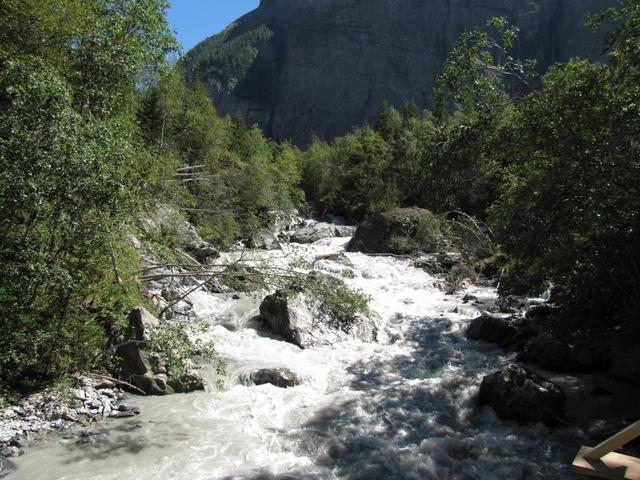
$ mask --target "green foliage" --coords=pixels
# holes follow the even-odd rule
[[[8,0],[2,3],[0,57],[0,261],[5,268],[0,283],[0,315],[5,319],[0,326],[0,382],[27,389],[42,380],[91,366],[104,342],[103,328],[81,304],[94,286],[114,281],[111,271],[110,246],[125,213],[136,206],[136,195],[140,188],[137,158],[144,153],[136,142],[136,126],[126,108],[126,99],[133,95],[137,78],[146,71],[162,68],[165,54],[175,46],[164,17],[166,2],[153,0],[105,1],[58,1]]]
[[[286,291],[292,296],[298,295],[302,292],[308,300],[316,318],[320,319],[333,328],[340,329],[348,333],[351,331],[360,316],[369,314],[369,297],[358,291],[351,289],[339,278],[312,273],[308,275],[299,275]]]
[[[187,388],[191,377],[190,373],[199,368],[197,361],[213,364],[218,375],[225,375],[226,371],[224,362],[219,358],[212,342],[202,340],[201,336],[207,333],[206,324],[199,328],[190,329],[186,325],[162,322],[154,331],[150,340],[149,350],[160,355],[170,376],[185,381]]]
[[[206,79],[208,86],[213,90],[233,91],[252,65],[258,55],[260,46],[270,40],[273,34],[268,27],[262,25],[251,31],[236,36],[232,25],[223,32],[206,39],[190,51],[182,60],[185,70],[189,75]]]

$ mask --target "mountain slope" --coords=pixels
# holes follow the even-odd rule
[[[184,61],[188,71],[198,73],[209,89],[220,113],[240,113],[249,123],[258,123],[268,135],[277,140],[289,138],[300,145],[308,142],[314,134],[329,139],[346,132],[353,126],[373,120],[384,100],[396,106],[412,98],[421,108],[432,105],[432,87],[450,48],[464,30],[484,25],[490,17],[504,16],[522,29],[517,52],[523,58],[537,58],[542,71],[554,63],[575,56],[596,57],[601,48],[600,37],[582,24],[587,13],[615,4],[615,0],[263,0],[259,8],[241,18],[220,34],[207,39],[187,54]]]

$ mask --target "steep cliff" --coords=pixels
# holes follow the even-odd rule
[[[384,100],[396,106],[411,98],[421,107],[432,105],[432,86],[451,47],[463,30],[484,25],[490,17],[505,16],[522,29],[517,52],[520,58],[536,58],[542,71],[554,63],[575,56],[597,56],[602,49],[600,37],[582,24],[586,14],[614,4],[616,0],[262,0],[258,9],[241,18],[220,34],[207,39],[187,54],[185,61],[188,71],[198,72],[210,90],[218,109],[223,113],[239,113],[250,123],[258,123],[268,135],[277,140],[289,138],[302,145],[314,135],[329,139],[346,132],[353,126],[373,120]]]

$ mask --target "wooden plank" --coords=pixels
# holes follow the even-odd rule
[[[594,478],[609,480],[640,480],[640,459],[633,457],[612,452],[607,454],[598,460],[588,458],[594,449],[582,446],[574,461],[572,467],[572,471],[576,474]]]
[[[639,420],[625,429],[601,443],[590,451],[587,456],[590,459],[596,460],[601,458],[605,455],[618,449],[640,436],[640,422]]]

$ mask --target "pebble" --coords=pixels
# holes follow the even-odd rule
[[[16,405],[0,409],[0,455],[8,458],[19,456],[25,453],[24,447],[27,441],[31,442],[39,440],[52,431],[60,431],[72,436],[73,426],[86,425],[103,418],[124,418],[140,414],[139,408],[117,404],[126,397],[124,393],[117,389],[115,384],[108,380],[95,380],[89,377],[78,377],[74,388],[70,389],[70,399],[62,394],[45,390],[22,400]],[[93,435],[84,430],[80,433],[85,437]]]

